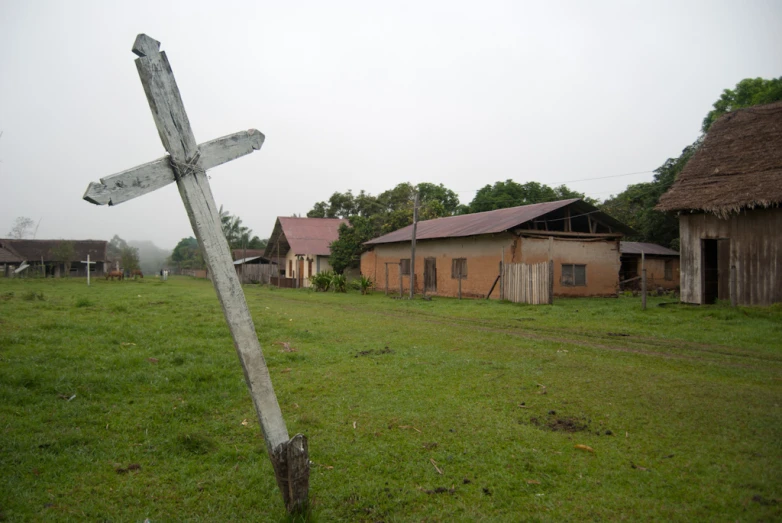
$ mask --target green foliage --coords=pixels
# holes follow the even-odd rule
[[[664,213],[654,209],[660,198],[671,186],[701,143],[701,138],[683,150],[679,157],[669,159],[661,166],[656,169],[652,182],[629,185],[623,192],[608,199],[598,206],[606,213],[633,228],[638,233],[625,238],[630,241],[639,241],[655,243],[675,250],[679,250],[679,228],[678,217],[671,213]]]
[[[479,190],[469,206],[470,213],[482,212],[532,204],[574,198],[578,198],[592,203],[596,203],[594,199],[587,198],[584,194],[572,190],[564,185],[554,188],[534,181],[521,184],[510,179],[497,182],[492,186],[488,184]]]
[[[315,288],[316,292],[324,292],[328,291],[331,285],[332,279],[334,273],[331,271],[325,271],[311,276],[309,279],[312,286]]]
[[[351,225],[342,224],[339,228],[339,238],[330,244],[331,253],[329,258],[329,262],[335,272],[341,274],[348,268],[354,268],[358,266],[360,262],[360,256],[367,249],[363,244],[378,235],[376,220],[359,216],[356,216],[351,219]]]
[[[703,121],[702,126],[703,133],[707,133],[714,121],[724,114],[737,109],[758,105],[782,101],[782,77],[769,79],[757,78],[747,78],[740,81],[734,89],[725,89],[720,98],[713,105],[714,109],[707,114]]]
[[[121,249],[120,256],[121,262],[121,266],[124,270],[129,271],[135,270],[139,268],[139,260],[138,249],[134,247],[126,246]]]
[[[188,237],[181,240],[175,247],[170,258],[170,263],[180,269],[200,269],[205,267],[205,263],[197,241],[194,237]]]
[[[222,231],[231,250],[246,248],[249,249],[262,249],[266,247],[267,240],[263,240],[252,234],[252,229],[244,226],[240,217],[232,215],[221,205],[218,213],[220,218]]]
[[[359,277],[351,282],[352,286],[357,290],[363,295],[368,294],[374,286],[374,282],[369,278],[361,274]]]
[[[334,273],[331,278],[331,289],[335,292],[345,293],[347,290],[347,277],[343,274]]]
[[[56,246],[51,249],[49,254],[52,260],[61,263],[65,266],[65,276],[69,276],[72,263],[76,257],[75,244],[71,241],[59,241]]]

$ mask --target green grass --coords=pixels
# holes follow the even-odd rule
[[[557,300],[553,306],[528,306],[481,300],[392,300],[377,292],[367,296],[249,287],[244,288],[290,435],[306,433],[310,446],[312,519],[316,521],[570,521],[592,520],[767,521],[782,519],[782,308],[658,306],[665,299],[653,297],[643,312],[638,298]],[[210,282],[175,277],[167,281],[96,281],[88,288],[83,280],[0,280],[0,518],[9,521],[169,521],[286,520],[258,424],[220,307]],[[283,352],[286,341],[296,352]]]

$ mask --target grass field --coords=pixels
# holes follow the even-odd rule
[[[393,300],[379,293],[367,296],[249,287],[245,291],[289,432],[308,435],[312,465],[310,487],[313,521],[775,521],[782,517],[782,308],[658,306],[662,298],[652,298],[643,312],[638,298],[557,300],[553,306],[527,306],[481,300]],[[285,515],[243,375],[213,289],[208,281],[175,278],[163,283],[150,278],[135,282],[95,281],[89,289],[83,280],[0,280],[0,520],[13,521],[286,521]]]

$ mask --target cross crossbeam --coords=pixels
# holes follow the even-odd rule
[[[138,57],[135,62],[160,138],[169,156],[102,179],[101,184],[91,183],[83,198],[91,203],[116,205],[176,181],[183,202],[209,271],[226,319],[262,429],[279,488],[289,513],[299,513],[306,509],[308,498],[309,459],[306,437],[299,434],[290,440],[245,298],[233,264],[206,173],[207,169],[259,149],[265,137],[252,129],[197,146],[166,52],[159,52],[160,42],[140,33],[131,49]]]

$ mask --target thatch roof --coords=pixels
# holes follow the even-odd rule
[[[673,185],[660,199],[656,209],[663,211],[689,211],[713,213],[722,217],[743,209],[778,206],[782,201],[782,102],[736,110],[724,115],[711,126],[703,143],[686,165]]]

